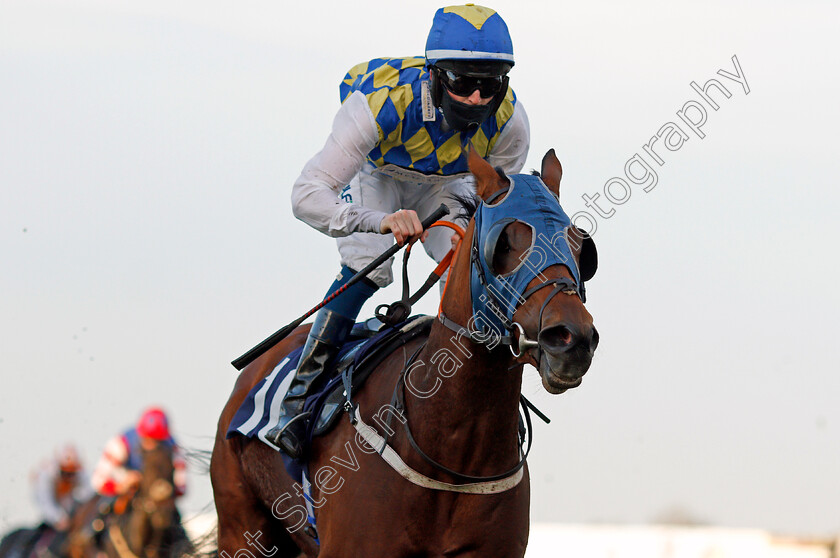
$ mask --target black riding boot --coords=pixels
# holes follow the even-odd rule
[[[324,308],[318,312],[302,352],[297,370],[282,404],[282,413],[277,425],[266,434],[266,438],[292,458],[297,459],[302,456],[309,415],[303,412],[304,403],[308,395],[320,386],[320,380],[325,369],[329,367],[354,324],[353,320]]]

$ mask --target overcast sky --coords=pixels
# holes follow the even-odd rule
[[[594,216],[601,269],[588,286],[589,304],[602,340],[583,386],[557,397],[544,392],[534,369],[526,369],[523,390],[553,421],[538,427],[531,463],[533,519],[538,521],[646,523],[681,510],[706,523],[816,535],[840,533],[840,382],[837,333],[838,141],[840,99],[836,2],[504,2],[492,3],[509,24],[517,60],[510,82],[531,118],[530,170],[552,146],[565,166],[561,200],[569,215],[585,210]],[[61,442],[75,441],[92,467],[107,438],[133,423],[144,406],[160,403],[170,411],[175,433],[185,446],[210,450],[216,421],[237,376],[229,361],[318,302],[339,268],[335,242],[292,218],[290,188],[306,160],[322,146],[339,103],[338,84],[350,66],[375,57],[421,55],[437,2],[164,2],[1,0],[0,5],[0,392],[0,531],[34,520],[28,473]],[[193,474],[184,509],[191,514],[213,501],[208,480]],[[656,171],[655,187],[631,184],[627,172],[643,175],[640,163],[624,166],[636,154]],[[731,95],[712,90],[713,110],[691,86],[716,78]],[[673,151],[655,144],[660,164],[643,147],[670,128]],[[400,296],[398,286],[382,291],[362,312]],[[706,120],[695,133],[676,113],[701,121],[703,106]],[[415,309],[434,313],[437,299],[431,295]],[[743,85],[717,72],[737,73],[733,55],[740,64]],[[431,266],[418,257],[412,266],[422,278]],[[601,216],[583,202],[597,195]]]

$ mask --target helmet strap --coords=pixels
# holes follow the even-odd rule
[[[430,87],[433,104],[438,109],[441,105],[443,90],[442,92],[443,86],[439,76],[439,69],[433,66],[429,68],[430,82],[431,87]]]
[[[504,100],[508,90],[509,84],[509,76],[505,75],[504,74],[502,86],[500,90],[495,96],[491,104],[493,108],[492,109],[491,115],[495,115],[497,111],[500,107]]]

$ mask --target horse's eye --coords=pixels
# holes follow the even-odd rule
[[[505,230],[499,237],[493,254],[492,269],[494,273],[498,275],[504,273],[506,266],[506,258],[512,250],[509,237]]]
[[[506,254],[511,251],[511,247],[509,238],[507,232],[503,232],[499,239],[496,249],[497,254],[501,255]]]

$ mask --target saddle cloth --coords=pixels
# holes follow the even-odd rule
[[[435,318],[428,316],[415,316],[396,326],[383,326],[377,331],[372,331],[358,323],[350,340],[343,346],[329,380],[319,392],[307,398],[303,409],[317,419],[310,422],[305,445],[309,446],[313,438],[327,432],[333,427],[344,408],[346,396],[342,375],[348,375],[353,391],[358,389],[376,366],[398,347],[429,330]],[[300,347],[287,354],[267,377],[253,387],[233,418],[226,433],[227,438],[237,435],[258,439],[273,449],[279,451],[278,447],[266,439],[265,435],[279,420],[282,400],[291,382],[302,351]],[[306,464],[287,457],[286,453],[281,453],[287,470],[293,478],[300,480]]]

